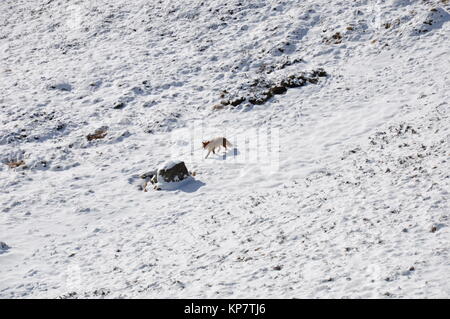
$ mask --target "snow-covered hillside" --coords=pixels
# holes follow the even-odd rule
[[[0,298],[101,298],[182,298],[269,297],[298,298],[449,297],[450,293],[449,145],[450,141],[450,4],[449,0],[311,1],[216,0],[212,1],[1,0],[0,9]],[[141,175],[169,160],[182,160],[195,175],[192,181],[173,191],[140,191]],[[200,141],[223,135],[236,147],[227,154],[204,157]]]

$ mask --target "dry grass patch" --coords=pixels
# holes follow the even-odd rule
[[[12,161],[8,161],[5,163],[9,168],[14,169],[12,168],[17,168],[21,166],[25,166],[25,162],[22,160],[10,160]]]
[[[89,133],[86,137],[88,141],[90,141],[98,139],[103,139],[107,134],[107,129],[106,127],[102,127],[102,128],[97,129],[94,133],[90,134]]]

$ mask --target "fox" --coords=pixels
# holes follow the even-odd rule
[[[227,151],[227,147],[231,147],[233,145],[224,137],[217,137],[210,140],[202,142],[203,146],[203,150],[204,149],[208,150],[208,152],[205,158],[206,159],[209,155],[212,151],[214,155],[217,148],[218,152],[220,150],[220,146],[223,146]]]

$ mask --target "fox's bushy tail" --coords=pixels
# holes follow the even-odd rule
[[[232,147],[232,144],[225,138],[223,138],[223,145],[222,143],[223,147],[227,148],[225,147]]]

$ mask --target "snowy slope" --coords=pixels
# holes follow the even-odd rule
[[[133,298],[309,297],[313,298],[410,297],[448,297],[450,293],[449,167],[450,7],[449,1],[219,1],[109,1],[3,0],[0,4],[0,189],[0,297]],[[168,160],[184,160],[196,179],[175,191],[139,191],[139,175],[156,168]],[[261,105],[250,103],[269,87],[321,68],[329,75],[276,95]],[[236,151],[204,160],[200,141],[224,134],[236,147]],[[228,104],[241,98],[243,102],[235,106]],[[273,152],[266,152],[265,141]]]

